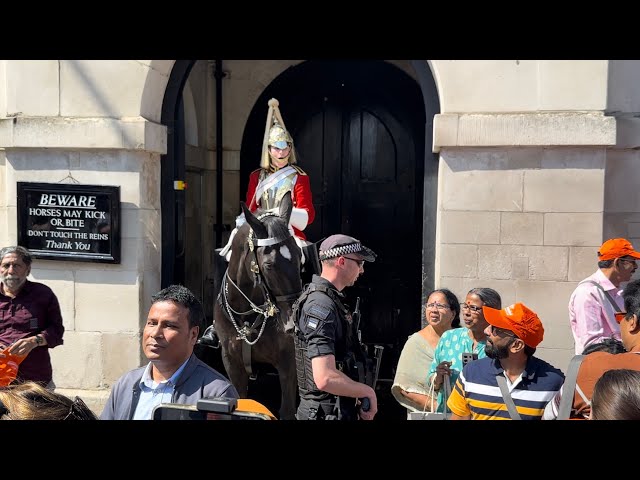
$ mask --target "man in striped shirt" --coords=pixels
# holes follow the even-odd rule
[[[451,419],[503,420],[514,418],[536,420],[541,419],[545,406],[561,387],[564,381],[564,374],[558,369],[546,362],[534,356],[536,348],[543,339],[544,329],[538,315],[520,302],[500,310],[484,306],[483,313],[489,325],[484,331],[487,335],[486,358],[469,362],[463,369],[448,400],[447,405],[452,413]],[[513,402],[517,413],[510,413],[498,381],[499,376],[505,379],[504,386]]]

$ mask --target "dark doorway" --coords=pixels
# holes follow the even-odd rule
[[[185,152],[183,94],[184,85],[195,62],[194,60],[177,60],[171,72],[164,96],[161,117],[161,123],[167,127],[167,153],[161,157],[161,179],[162,237],[162,256],[161,289],[173,284],[184,284],[185,252],[185,191],[174,189],[174,180],[185,180]]]
[[[267,87],[254,106],[246,126],[241,149],[241,192],[245,192],[250,171],[258,167],[268,100],[273,97],[279,100],[283,118],[294,139],[299,156],[299,164],[310,176],[317,219],[305,231],[309,240],[316,242],[334,233],[344,233],[356,237],[379,254],[375,264],[366,264],[365,273],[354,286],[345,290],[350,305],[354,306],[356,297],[361,297],[362,319],[362,339],[367,345],[381,344],[385,346],[381,368],[379,390],[385,393],[389,391],[400,352],[408,335],[419,329],[421,320],[423,187],[425,144],[425,118],[423,97],[418,83],[399,68],[382,61],[308,61],[287,70]],[[386,411],[389,416],[405,416],[405,411],[392,400],[379,413]]]
[[[412,63],[422,87],[402,69],[383,61],[308,61],[287,69],[268,86],[256,102],[245,127],[241,149],[241,199],[244,199],[249,173],[258,167],[268,98],[278,98],[286,125],[293,135],[300,157],[300,165],[310,176],[317,216],[306,232],[309,240],[318,241],[331,234],[341,232],[357,237],[379,254],[378,261],[365,267],[365,273],[355,286],[345,291],[353,307],[355,297],[361,296],[363,341],[369,345],[381,344],[385,346],[378,388],[380,410],[377,418],[404,419],[406,412],[390,396],[389,391],[401,349],[408,335],[421,328],[421,296],[433,287],[433,243],[435,231],[435,193],[437,173],[436,156],[429,152],[432,117],[439,111],[436,89],[426,63],[419,61]],[[184,166],[184,122],[182,114],[182,89],[195,61],[179,59],[172,70],[163,101],[162,123],[168,127],[167,154],[162,156],[162,286],[185,282],[185,231],[186,227],[184,191],[173,190],[173,181],[189,175]],[[276,376],[269,372],[257,381],[251,397],[263,402],[275,412],[279,406],[279,389]],[[218,349],[197,352],[205,361],[224,373]]]

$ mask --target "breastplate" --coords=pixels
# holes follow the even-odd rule
[[[293,171],[289,175],[285,176],[269,187],[262,195],[260,201],[260,205],[262,209],[270,209],[278,207],[283,197],[287,192],[292,191],[297,172]],[[268,176],[266,179],[261,178],[260,182],[268,180]]]

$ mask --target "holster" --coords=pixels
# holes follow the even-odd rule
[[[309,412],[307,420],[340,420],[341,418],[339,403],[339,397],[337,403],[329,402],[321,402],[306,400],[302,400],[308,408]]]

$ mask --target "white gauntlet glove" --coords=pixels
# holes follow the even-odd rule
[[[293,207],[292,210],[289,221],[289,224],[301,231],[305,229],[308,223],[308,212],[304,209]]]

